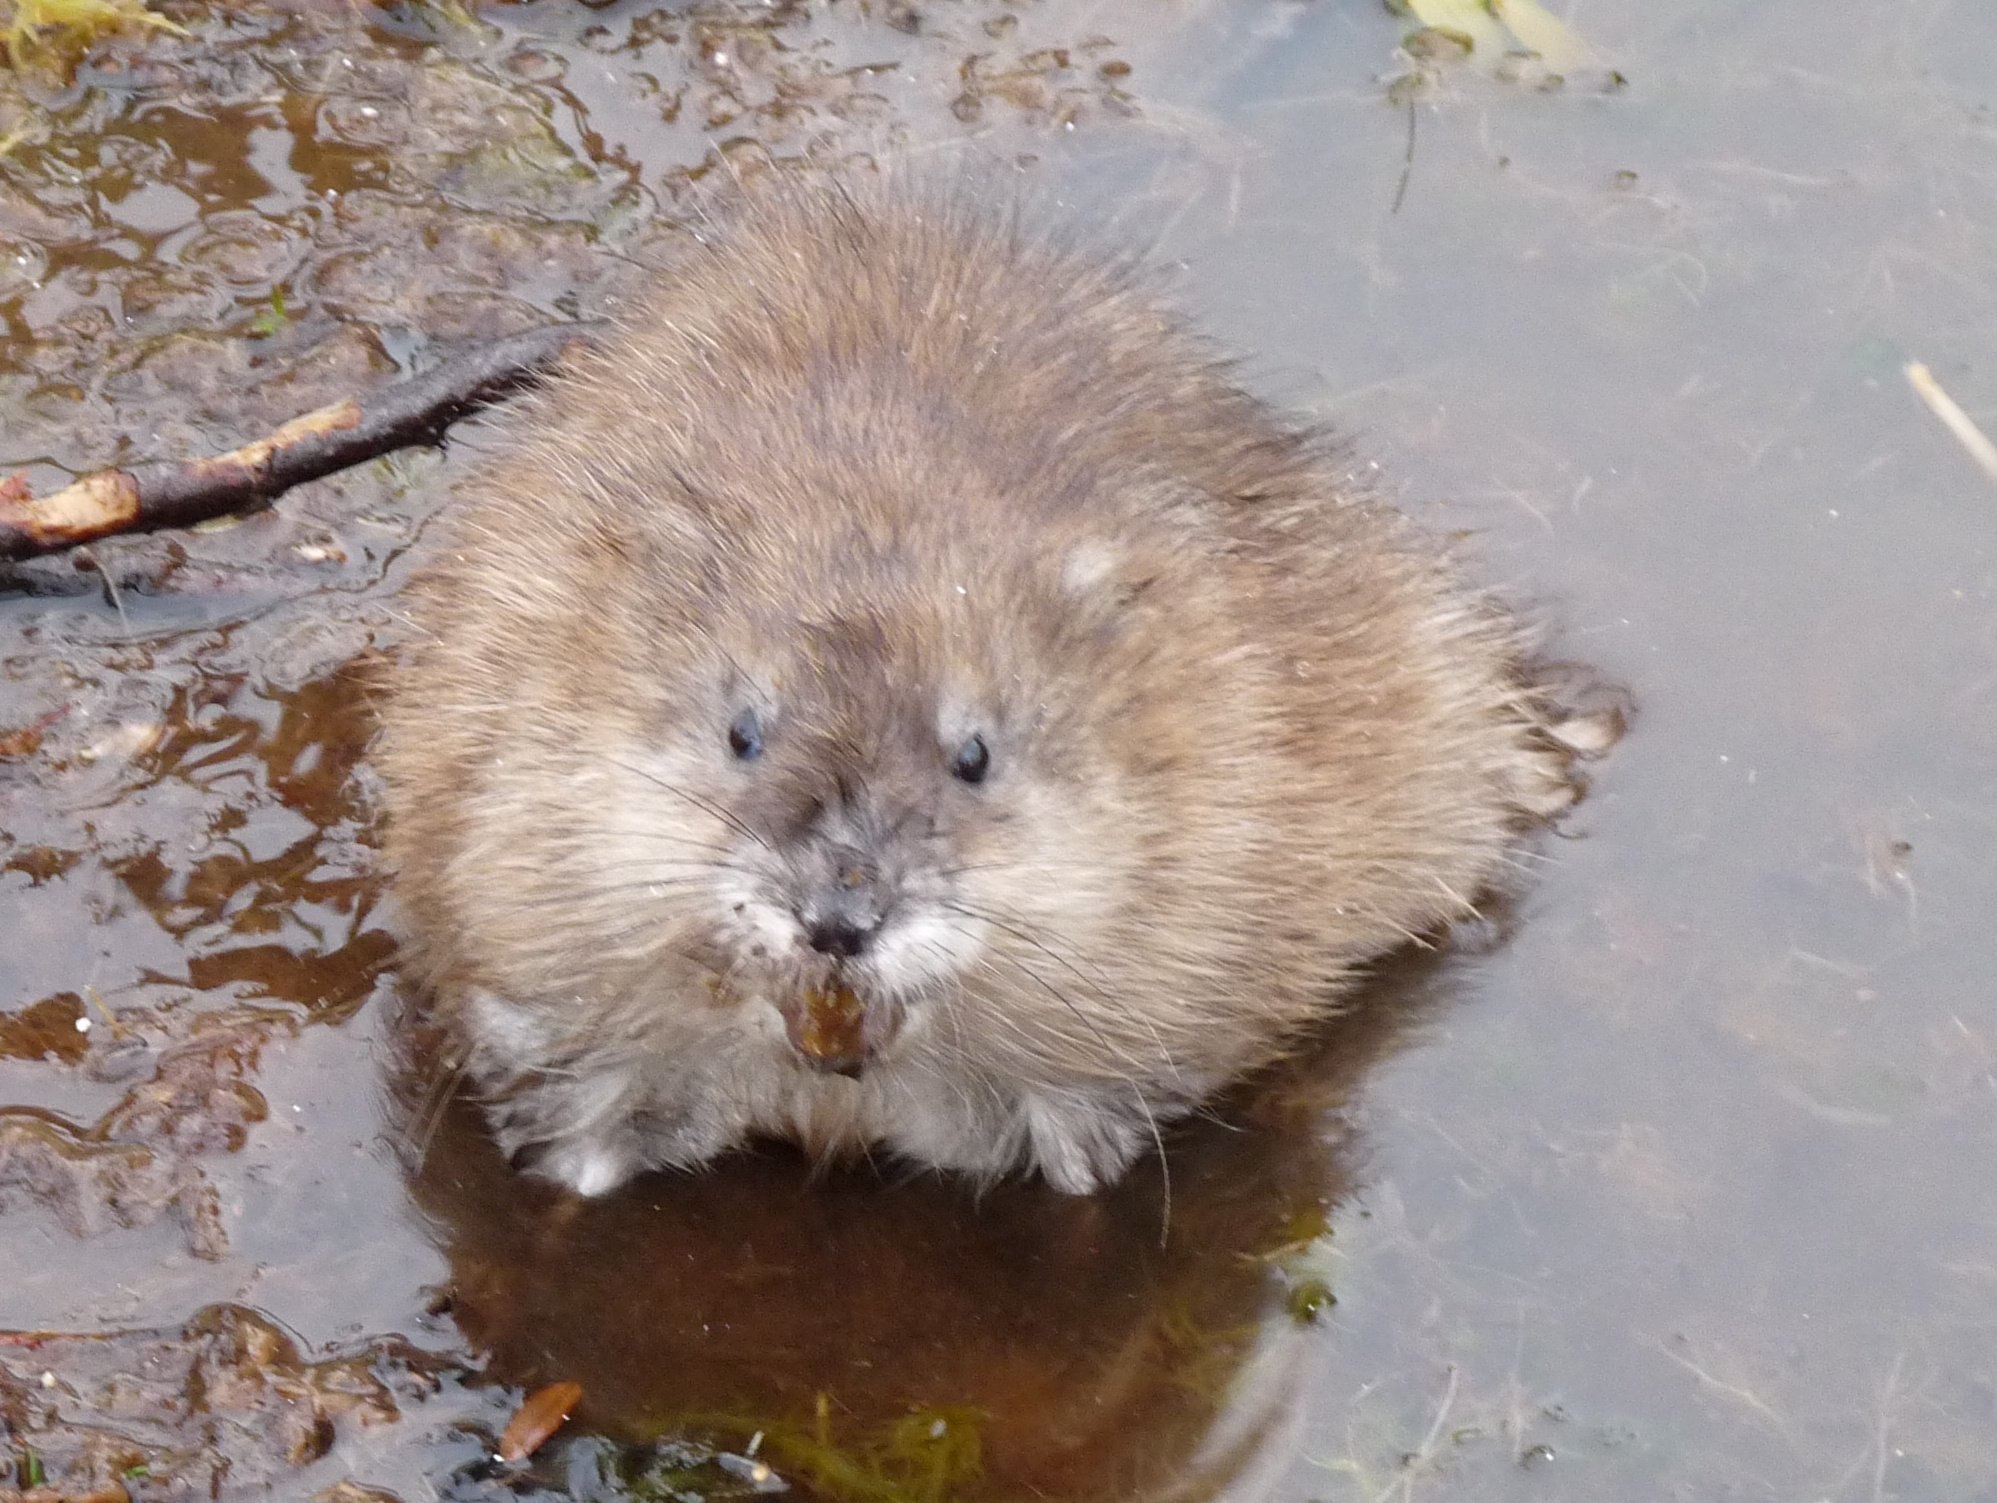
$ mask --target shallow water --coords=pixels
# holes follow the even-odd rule
[[[1050,5],[495,5],[472,17],[300,4],[186,10],[193,36],[105,42],[74,79],[0,78],[1,315],[0,462],[31,477],[224,447],[465,340],[602,309],[666,254],[706,163],[895,150],[1012,163],[1042,197],[1175,265],[1182,295],[1271,392],[1346,428],[1412,511],[1465,534],[1485,573],[1544,613],[1550,648],[1630,685],[1641,709],[1496,949],[1393,966],[1369,1012],[1231,1116],[1173,1139],[1169,1235],[1155,1163],[1099,1202],[1013,1185],[975,1206],[945,1183],[806,1178],[778,1157],[581,1206],[506,1175],[470,1118],[391,1072],[392,948],[365,756],[367,660],[397,645],[396,592],[476,435],[309,486],[233,528],[119,542],[8,574],[0,627],[0,1487],[107,1485],[137,1497],[741,1497],[778,1479],[815,1498],[1997,1499],[1997,933],[1986,923],[1997,891],[1997,490],[1910,391],[1912,358],[1997,431],[1997,11],[1965,2],[1582,0],[1567,18],[1604,61],[1554,90],[1447,61],[1410,92],[1399,19],[1366,2],[1231,0]],[[576,1420],[524,1469],[485,1460],[524,1387],[581,1381]]]

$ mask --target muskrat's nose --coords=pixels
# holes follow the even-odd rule
[[[879,928],[878,921],[863,921],[852,913],[834,911],[812,922],[806,929],[807,940],[814,950],[837,957],[850,958],[859,955]]]
[[[800,917],[807,941],[814,950],[840,958],[852,958],[862,953],[880,929],[887,906],[879,884],[879,864],[861,851],[842,846],[830,849],[830,877],[801,908]]]

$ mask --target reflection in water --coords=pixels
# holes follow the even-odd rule
[[[1297,1412],[1305,1325],[1322,1300],[1331,1210],[1352,1186],[1350,1134],[1339,1113],[1364,1073],[1432,1002],[1443,967],[1403,960],[1364,1008],[1217,1116],[1169,1135],[1170,1201],[1155,1157],[1109,1194],[1066,1197],[1035,1181],[1010,1181],[975,1199],[961,1181],[877,1163],[817,1173],[786,1149],[736,1157],[704,1175],[650,1175],[608,1200],[586,1201],[509,1170],[463,1098],[430,1115],[435,1079],[410,1068],[397,1083],[404,1142],[425,1148],[412,1187],[453,1270],[453,1314],[501,1382],[576,1381],[586,1392],[576,1423],[631,1444],[688,1436],[739,1449],[761,1431],[760,1456],[815,1497],[1203,1498],[1236,1495],[1269,1437]]]

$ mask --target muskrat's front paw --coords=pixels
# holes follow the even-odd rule
[[[612,1192],[645,1167],[635,1147],[588,1135],[544,1146],[526,1155],[526,1172],[556,1182],[584,1197],[599,1197]]]
[[[1026,1103],[1025,1116],[1033,1163],[1052,1187],[1066,1194],[1088,1195],[1115,1185],[1151,1138],[1145,1125],[1117,1115],[1114,1108],[1091,1104],[1055,1104],[1038,1100]]]

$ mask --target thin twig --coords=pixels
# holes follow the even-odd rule
[[[1904,368],[1906,376],[1916,393],[1958,440],[1993,482],[1997,482],[1997,447],[1940,385],[1924,363],[1910,361]]]
[[[1416,91],[1410,89],[1407,104],[1407,129],[1403,163],[1396,191],[1389,215],[1399,214],[1409,187],[1414,160],[1417,117],[1417,106]]]
[[[1379,1493],[1373,1503],[1383,1503],[1394,1492],[1399,1491],[1404,1501],[1412,1498],[1413,1484],[1418,1469],[1432,1458],[1433,1449],[1440,1438],[1458,1390],[1460,1369],[1451,1363],[1444,1392],[1429,1429],[1418,1448],[1405,1458],[1401,1476]]]

